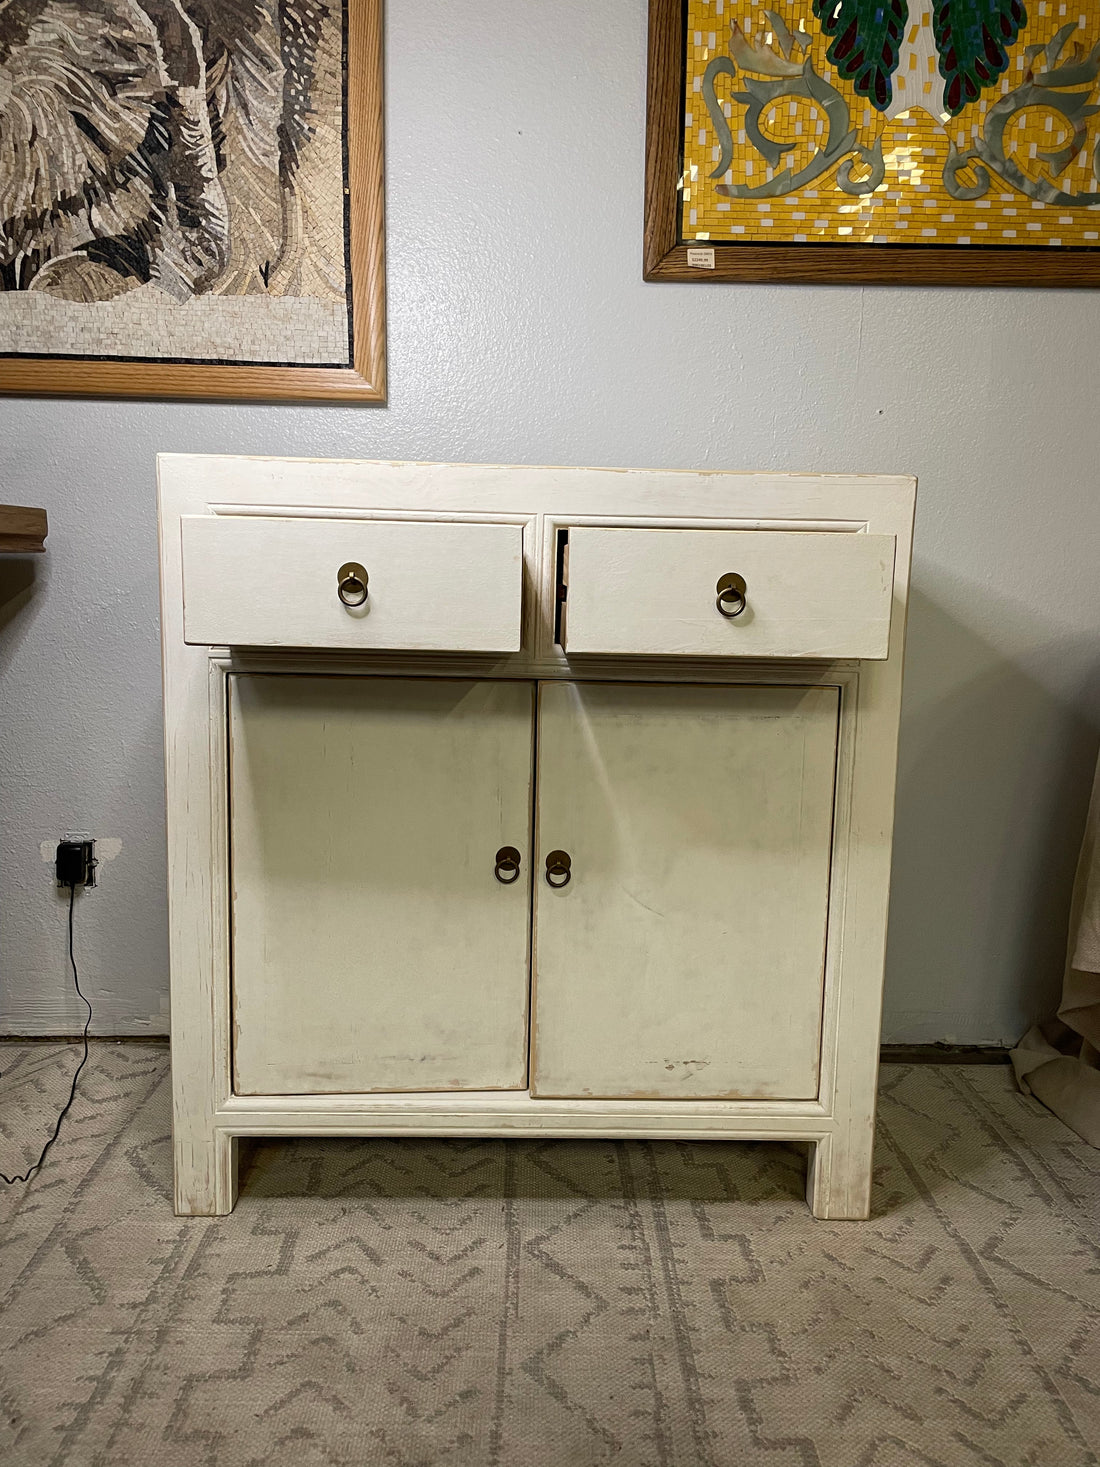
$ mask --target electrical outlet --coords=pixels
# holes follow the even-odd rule
[[[83,885],[88,888],[95,886],[95,870],[98,864],[94,854],[95,840],[61,840],[57,846],[55,864],[56,881],[59,886],[67,888]]]

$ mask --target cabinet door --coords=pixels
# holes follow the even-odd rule
[[[817,1094],[839,696],[837,688],[670,686],[559,683],[540,687],[533,1062],[533,1093],[545,1097],[810,1098]],[[569,883],[548,886],[545,862],[555,850],[567,853]],[[550,880],[565,883],[561,861]]]
[[[239,674],[231,679],[231,839],[235,1085],[241,1094],[523,1088],[526,1084],[533,685],[529,683]],[[521,854],[520,877],[507,885],[494,874],[496,854],[507,845]]]

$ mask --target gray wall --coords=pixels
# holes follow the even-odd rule
[[[64,907],[39,849],[72,832],[109,840],[99,889],[78,899],[78,951],[100,1032],[162,1032],[167,1024],[163,806],[153,459],[158,450],[600,465],[913,472],[921,478],[900,783],[885,1033],[890,1040],[1005,1041],[1052,1004],[1060,976],[1069,890],[1100,723],[1098,611],[1100,421],[1092,372],[1100,330],[1100,299],[1093,293],[642,284],[640,277],[645,49],[644,0],[390,6],[387,21],[387,172],[391,398],[388,407],[179,405],[5,400],[0,403],[0,500],[47,506],[52,527],[45,558],[0,563],[0,1032],[72,1032],[81,1018],[64,969]]]

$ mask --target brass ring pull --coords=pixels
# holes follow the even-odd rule
[[[566,887],[571,879],[571,858],[567,852],[560,850],[554,850],[547,855],[545,865],[545,876],[547,884],[556,889]],[[561,880],[554,880],[553,877],[561,877]]]
[[[716,586],[716,608],[724,616],[731,619],[741,614],[745,609],[747,602],[747,584],[743,577],[735,573],[727,573],[720,577]]]
[[[368,575],[364,567],[356,562],[350,562],[343,565],[337,573],[338,587],[338,596],[345,606],[356,607],[363,605],[368,598]]]
[[[514,847],[506,846],[499,849],[495,858],[494,874],[497,880],[503,884],[512,884],[519,878],[521,859],[520,852]]]

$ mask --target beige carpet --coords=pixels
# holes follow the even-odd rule
[[[1033,1100],[1016,1093],[1007,1067],[893,1067],[883,1073],[875,1217],[869,1225],[814,1223],[801,1200],[803,1161],[794,1148],[757,1144],[364,1141],[264,1143],[245,1181],[236,1214],[225,1220],[175,1220],[169,1207],[168,1054],[162,1047],[98,1044],[67,1127],[41,1176],[0,1194],[0,1458],[5,1467],[78,1464],[82,1467],[323,1467],[596,1467],[928,1467],[1085,1467],[1100,1447],[1100,1157]],[[0,1168],[36,1152],[41,1127],[60,1097],[73,1051],[0,1046]]]

